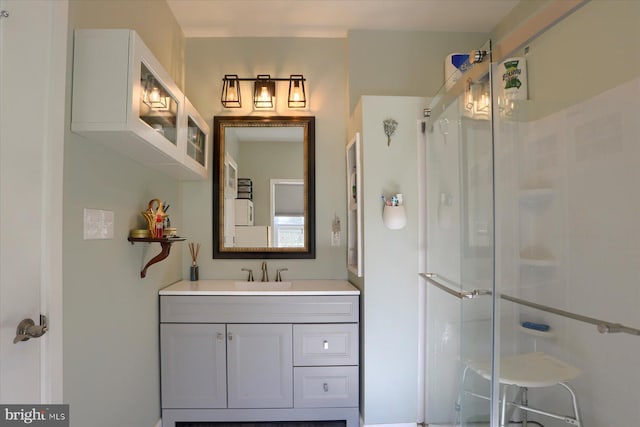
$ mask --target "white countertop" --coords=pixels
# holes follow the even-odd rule
[[[232,295],[359,295],[360,291],[354,286],[346,280],[328,280],[321,279],[317,280],[291,280],[291,287],[287,289],[241,290],[236,285],[237,280],[205,280],[195,281],[183,280],[175,283],[164,288],[159,291],[159,295],[215,295],[219,296]],[[255,285],[259,286],[260,282],[256,280]]]

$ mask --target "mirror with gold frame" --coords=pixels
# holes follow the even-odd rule
[[[215,116],[213,134],[213,258],[229,259],[266,258],[315,258],[315,116]]]

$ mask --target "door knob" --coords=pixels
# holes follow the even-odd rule
[[[40,315],[40,325],[35,325],[35,323],[32,319],[28,318],[21,321],[18,325],[16,331],[16,336],[13,341],[14,345],[15,344],[22,341],[26,341],[32,338],[36,338],[40,337],[46,333],[48,329],[47,317],[43,315]]]

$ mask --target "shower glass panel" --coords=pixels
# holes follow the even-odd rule
[[[473,426],[490,424],[492,404],[492,359],[494,294],[493,261],[493,148],[492,144],[490,68],[488,55],[482,62],[470,65],[461,80],[454,84],[447,84],[433,100],[431,116],[426,125],[426,139],[427,271],[427,341],[426,422],[432,424]],[[489,42],[478,50],[490,52]],[[466,369],[471,363],[477,370]]]
[[[495,108],[494,116],[496,227],[496,281],[500,299],[500,340],[496,350],[503,359],[543,353],[573,368],[566,381],[575,392],[583,427],[637,426],[640,415],[640,365],[637,358],[640,353],[640,317],[639,303],[640,211],[640,119],[640,61],[628,57],[630,51],[638,52],[640,8],[637,2],[590,2],[507,57],[496,60]],[[570,394],[563,386],[528,387],[528,406],[574,417]],[[528,84],[528,91],[513,99],[502,80],[508,61],[520,60],[522,85]],[[561,419],[515,410],[509,420],[521,423],[525,414],[530,425],[553,427],[573,425]],[[607,54],[584,63],[584,51],[594,49]],[[593,32],[593,22],[612,22],[611,26]],[[613,64],[621,64],[607,72],[602,71]],[[607,322],[612,333],[603,335]],[[529,372],[538,363],[527,364]]]

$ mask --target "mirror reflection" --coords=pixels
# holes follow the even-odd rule
[[[214,117],[214,173],[214,257],[225,258],[314,258],[314,183],[313,179],[314,117],[250,117]]]

